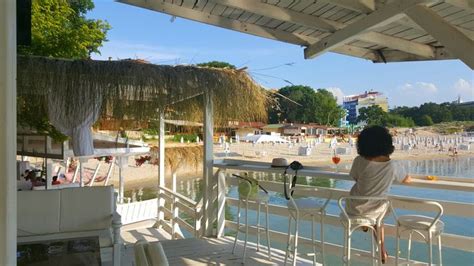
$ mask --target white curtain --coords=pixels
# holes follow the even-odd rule
[[[98,119],[100,112],[100,102],[97,98],[87,101],[81,100],[73,109],[77,111],[72,114],[65,111],[67,107],[64,105],[65,101],[58,94],[50,93],[48,96],[48,114],[51,124],[60,131],[71,138],[74,156],[80,156],[93,155],[94,151],[92,131],[91,127]]]

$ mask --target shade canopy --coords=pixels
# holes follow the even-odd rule
[[[270,99],[268,92],[254,82],[245,71],[189,66],[178,66],[156,65],[133,60],[109,61],[83,60],[68,60],[37,57],[26,57],[20,56],[18,60],[18,95],[36,101],[44,101],[45,109],[50,113],[63,113],[67,116],[76,117],[82,119],[91,113],[91,110],[100,105],[102,117],[142,119],[147,120],[157,118],[158,114],[157,110],[162,109],[166,111],[167,117],[199,122],[203,122],[203,93],[207,90],[212,91],[215,110],[214,119],[216,124],[226,124],[230,121],[238,120],[245,121],[265,121],[267,117],[267,104]]]
[[[304,52],[305,58],[312,58],[328,51],[362,58],[377,62],[390,62],[451,59],[460,59],[473,70],[474,66],[474,1],[470,0],[312,0],[189,0],[174,1],[153,0],[117,0],[120,2],[220,27],[305,47]]]

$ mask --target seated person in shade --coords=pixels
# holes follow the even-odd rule
[[[350,173],[355,182],[350,192],[350,196],[373,196],[375,197],[386,196],[393,182],[402,183],[407,183],[411,182],[411,177],[405,174],[401,166],[390,159],[390,155],[393,153],[394,149],[392,137],[386,128],[378,126],[372,126],[364,129],[360,134],[356,143],[358,155],[354,160]],[[369,217],[375,219],[380,216],[386,206],[382,203],[374,201],[358,200],[348,201],[346,205],[346,210],[349,215],[356,216]],[[382,248],[383,253],[382,260],[383,264],[388,256],[384,246],[384,232],[382,226],[381,230]]]
[[[59,181],[58,180],[58,176],[53,176],[52,179],[52,185],[58,185],[62,183]]]

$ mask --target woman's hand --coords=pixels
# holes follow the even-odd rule
[[[410,175],[406,175],[404,179],[402,180],[402,184],[403,183],[407,184],[412,182],[412,177]]]

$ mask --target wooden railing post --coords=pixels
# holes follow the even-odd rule
[[[224,170],[219,169],[217,173],[216,173],[218,181],[218,193],[217,200],[218,204],[217,223],[217,233],[216,237],[218,238],[223,236],[224,235],[225,223],[225,214],[226,192],[226,171]]]

